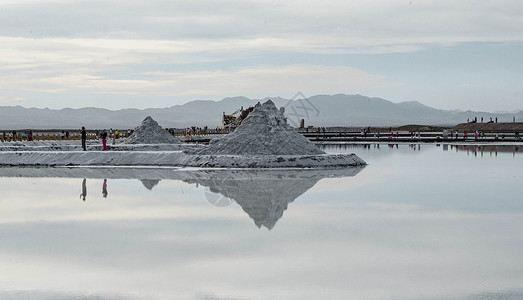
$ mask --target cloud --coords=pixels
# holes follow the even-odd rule
[[[523,25],[523,5],[520,1],[504,0],[421,1],[389,0],[344,1],[334,0],[318,2],[259,0],[241,1],[237,0],[209,1],[179,0],[175,2],[162,0],[140,1],[118,1],[85,1],[29,1],[5,2],[0,5],[0,36],[84,38],[99,38],[171,40],[210,39],[218,40],[243,39],[287,39],[296,40],[296,36],[309,37],[318,41],[339,40],[347,47],[371,44],[380,45],[415,43],[451,43],[473,41],[523,41],[523,34],[520,29]],[[359,43],[349,44],[356,39]]]
[[[419,52],[435,45],[452,45],[471,42],[495,42],[509,44],[523,41],[523,2],[510,0],[417,1],[383,0],[354,1],[327,0],[320,3],[291,0],[283,2],[274,0],[172,1],[97,0],[81,1],[41,0],[22,0],[18,1],[1,1],[0,9],[0,89],[14,89],[39,92],[132,95],[147,93],[154,95],[210,95],[213,91],[228,95],[246,92],[257,94],[304,90],[302,86],[311,86],[311,90],[332,93],[390,85],[367,71],[348,68],[339,69],[329,66],[320,66],[322,62],[350,66],[353,58],[348,54],[391,54]],[[386,69],[388,65],[372,66],[372,58],[365,57],[369,70],[379,72]],[[318,76],[325,73],[325,69],[342,75],[331,78],[332,82]],[[298,64],[309,65],[307,75],[297,74]],[[293,79],[283,78],[282,72],[291,72]],[[297,57],[291,62],[282,61],[282,57]],[[421,71],[414,76],[418,78],[426,75]]]
[[[66,65],[80,65],[98,68],[117,65],[168,64],[178,64],[201,63],[217,61],[223,61],[283,53],[339,54],[344,53],[387,53],[412,52],[420,50],[420,46],[412,45],[369,45],[354,47],[344,47],[343,43],[335,40],[325,41],[318,43],[315,39],[306,37],[293,39],[273,38],[266,38],[215,40],[204,39],[194,40],[172,40],[106,39],[76,39],[55,38],[35,39],[15,37],[0,37],[0,42],[3,46],[0,50],[0,72],[7,70],[39,69],[54,68]]]
[[[331,91],[343,92],[358,89],[365,89],[389,86],[393,84],[373,75],[353,68],[338,66],[304,65],[288,65],[278,66],[262,65],[226,70],[180,72],[149,72],[136,74],[143,79],[117,79],[89,74],[90,69],[81,67],[68,70],[67,74],[55,69],[34,72],[24,71],[19,73],[16,77],[8,76],[0,76],[4,86],[10,89],[24,89],[34,91],[52,93],[74,93],[116,95],[184,96],[204,96],[237,94],[257,96],[277,93],[292,94],[299,90],[309,94]]]
[[[434,1],[412,2],[395,0],[385,1],[325,1],[321,3],[305,3],[293,0],[283,2],[273,0],[263,1],[253,0],[197,1],[181,0],[176,2],[160,0],[143,1],[46,1],[26,0],[22,1],[3,1],[0,5],[0,65],[25,68],[32,63],[80,63],[102,65],[154,63],[158,64],[214,62],[256,57],[278,53],[351,54],[403,53],[417,51],[434,44],[450,44],[479,41],[484,42],[504,42],[523,41],[523,3],[508,0],[490,1]]]
[[[273,93],[285,93],[289,94],[299,90],[312,94],[324,91],[345,91],[357,89],[374,88],[393,85],[377,77],[359,70],[347,67],[308,65],[288,65],[284,66],[260,66],[244,68],[229,71],[195,72],[190,74],[180,73],[155,73],[169,82],[179,83],[175,86],[179,88],[178,93],[185,95],[212,94],[250,94],[254,91],[264,91],[268,94]]]
[[[292,94],[299,90],[311,94],[318,92],[340,92],[388,86],[392,84],[376,76],[360,70],[344,66],[328,66],[305,64],[279,65],[265,65],[254,62],[254,65],[236,66],[232,65],[218,68],[190,69],[181,71],[180,65],[189,65],[196,63],[231,60],[235,58],[300,51],[321,52],[328,51],[324,46],[308,41],[294,42],[283,39],[275,39],[229,40],[225,41],[203,40],[186,41],[91,39],[75,39],[55,38],[37,39],[0,37],[0,42],[3,46],[0,50],[0,89],[53,93],[116,95],[189,96],[209,96],[239,94],[257,96],[280,93]],[[399,51],[409,51],[401,46],[393,46]],[[373,51],[383,51],[380,46]]]

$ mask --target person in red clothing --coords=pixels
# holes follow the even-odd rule
[[[103,151],[106,151],[107,150],[107,146],[106,142],[107,138],[107,131],[104,129],[101,134],[101,137],[103,145]]]

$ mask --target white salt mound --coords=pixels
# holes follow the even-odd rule
[[[235,131],[219,139],[211,140],[209,146],[202,149],[188,150],[184,153],[198,155],[316,155],[325,153],[303,136],[294,130],[287,122],[283,109],[278,110],[272,101],[269,100],[262,104],[257,103],[254,109]]]
[[[132,135],[127,139],[126,143],[131,144],[167,144],[171,143],[180,144],[181,142],[180,140],[173,136],[160,126],[153,118],[149,116],[143,120],[140,126],[136,127]]]

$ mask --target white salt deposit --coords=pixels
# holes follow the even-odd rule
[[[199,167],[242,168],[313,168],[354,166],[365,165],[364,161],[354,154],[328,155],[287,124],[283,109],[278,110],[272,101],[269,100],[263,104],[258,103],[250,114],[234,132],[220,139],[212,140],[208,147],[197,149],[186,149],[179,163],[183,166]]]
[[[157,123],[153,118],[149,116],[144,119],[140,126],[136,127],[132,135],[127,139],[126,143],[131,144],[163,144],[174,143],[178,144],[182,142],[175,137],[170,134]]]
[[[182,152],[177,151],[4,151],[0,153],[0,166],[174,166],[179,165],[179,160]]]
[[[292,127],[288,125],[287,120],[283,113],[283,109],[278,110],[272,101],[270,100],[262,104],[258,103],[249,115],[235,131],[222,138],[211,141],[208,147],[202,149],[192,150],[188,150],[184,153],[198,155],[310,155],[325,154],[321,150],[302,135],[295,131]]]

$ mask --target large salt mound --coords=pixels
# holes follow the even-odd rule
[[[170,134],[157,123],[153,118],[149,116],[143,120],[140,126],[136,127],[132,135],[127,139],[126,143],[133,144],[165,144],[174,143],[178,144],[182,142]]]
[[[208,147],[201,149],[191,150],[187,150],[185,154],[202,155],[316,155],[325,153],[303,136],[294,130],[287,122],[282,110],[278,110],[272,101],[269,100],[262,104],[258,103],[254,109],[236,130],[220,139],[212,140]]]

